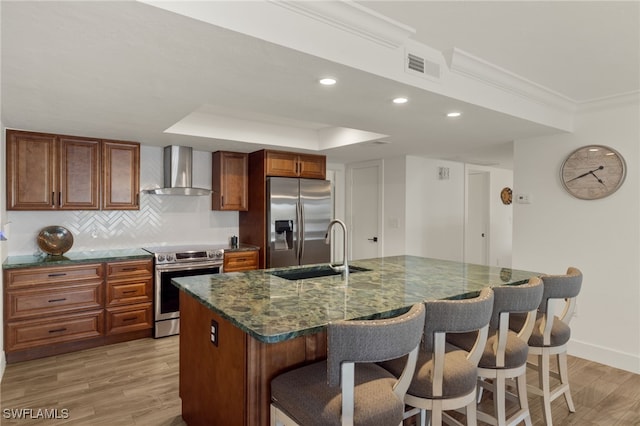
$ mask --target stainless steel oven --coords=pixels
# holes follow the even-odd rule
[[[154,278],[154,337],[158,338],[178,334],[180,321],[179,304],[179,290],[171,282],[172,278],[221,273],[223,264],[223,249],[208,247],[180,246],[177,247],[166,247],[146,248],[144,249],[154,254],[155,271]]]

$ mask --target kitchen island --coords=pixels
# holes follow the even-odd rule
[[[366,270],[351,273],[347,282],[340,275],[294,280],[290,280],[277,276],[290,271],[312,271],[323,267],[295,267],[234,273],[177,278],[172,281],[180,290],[181,331],[180,338],[180,396],[182,400],[182,416],[189,425],[269,425],[270,380],[282,372],[326,357],[326,325],[332,321],[346,319],[366,319],[390,317],[403,313],[414,303],[430,299],[459,298],[471,297],[485,287],[524,283],[538,273],[410,256],[396,256],[356,261],[352,265]]]

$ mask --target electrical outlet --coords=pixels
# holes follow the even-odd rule
[[[212,344],[216,346],[218,346],[219,337],[218,332],[218,325],[217,321],[213,320],[211,320],[210,339]]]

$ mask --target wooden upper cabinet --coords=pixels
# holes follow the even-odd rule
[[[101,140],[100,139],[12,130],[6,130],[7,210],[97,210],[101,208],[107,210],[127,210],[139,208],[138,195],[139,188],[140,148],[138,143]]]
[[[321,155],[301,154],[279,151],[273,151],[265,150],[266,164],[266,176],[295,177],[317,179],[326,179],[326,157]]]
[[[102,210],[139,210],[139,198],[140,148],[140,144],[133,142],[110,141],[102,140],[102,146],[103,168],[103,183]]]
[[[34,134],[23,132],[7,130],[6,135],[6,205],[8,210],[29,210],[40,209],[51,210],[56,208],[55,204],[57,188],[58,164],[56,160],[57,146],[55,135]]]
[[[99,206],[99,140],[19,131],[7,130],[7,210],[43,210],[74,209],[97,210]]]
[[[68,210],[99,210],[100,177],[99,173],[100,155],[100,140],[60,136],[59,141],[60,165],[60,187],[57,204],[59,209]]]
[[[248,211],[248,154],[222,151],[213,152],[212,165],[212,210],[219,210]]]

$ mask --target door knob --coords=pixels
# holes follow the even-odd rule
[[[370,241],[377,242],[378,240],[378,238],[376,237],[371,238],[367,239]]]

